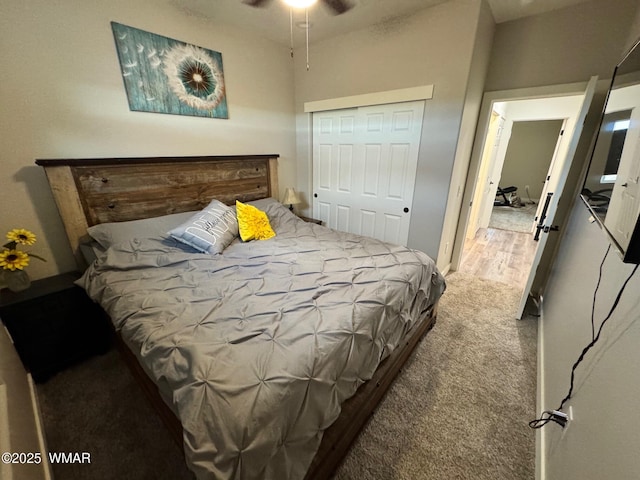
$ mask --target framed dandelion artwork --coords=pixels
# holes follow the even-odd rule
[[[221,53],[120,24],[111,21],[112,28],[130,110],[181,115],[221,118],[228,119],[228,112]]]

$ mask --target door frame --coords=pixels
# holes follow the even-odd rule
[[[485,92],[482,101],[466,180],[462,204],[458,221],[451,261],[451,270],[458,270],[460,265],[469,221],[472,200],[474,195],[481,164],[482,156],[487,136],[494,103],[533,99],[538,99],[576,95],[583,95],[588,83],[584,82],[508,90]]]
[[[307,102],[304,103],[304,112],[310,114],[321,111],[334,110],[387,104],[421,100],[428,100],[433,98],[434,85],[424,85],[415,87],[364,94]]]

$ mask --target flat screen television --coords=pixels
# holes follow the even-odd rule
[[[591,155],[588,172],[583,187],[581,197],[626,263],[640,264],[640,42],[639,40],[615,68],[602,115],[600,127]]]

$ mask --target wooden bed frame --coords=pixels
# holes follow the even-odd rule
[[[74,159],[35,160],[37,164],[44,168],[79,268],[83,271],[87,266],[79,245],[87,238],[87,227],[100,223],[132,220],[201,209],[214,197],[228,204],[278,196],[277,171],[277,154],[267,155],[181,157]],[[325,431],[321,445],[306,475],[305,480],[314,480],[330,478],[420,340],[434,326],[437,310],[437,303],[423,313],[423,319],[414,326],[397,349],[382,362],[372,378],[358,389],[357,393],[343,404],[341,415],[331,427]],[[116,334],[116,342],[127,364],[178,445],[182,448],[182,428],[180,422],[169,406],[163,401],[156,386],[121,338]]]

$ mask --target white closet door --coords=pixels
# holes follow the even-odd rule
[[[424,109],[424,101],[410,102],[313,113],[313,183],[314,187],[313,214],[331,228],[376,238],[405,246],[407,242]]]

